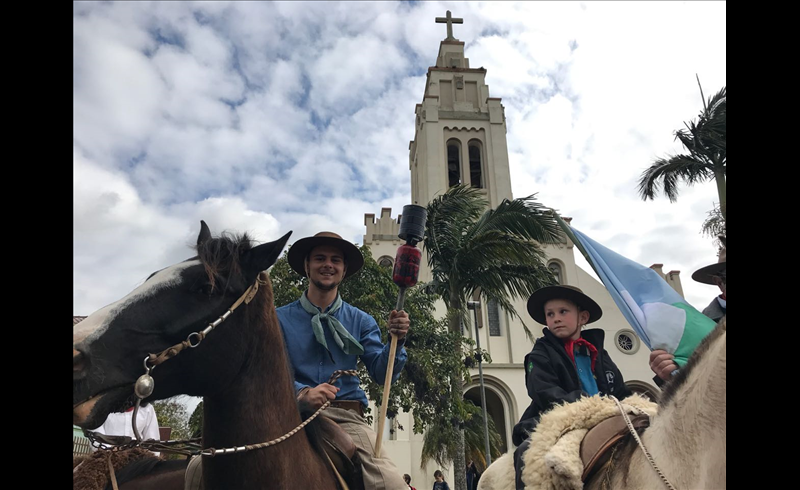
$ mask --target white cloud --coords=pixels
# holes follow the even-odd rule
[[[312,87],[310,102],[313,109],[324,117],[334,114],[351,113],[352,109],[365,101],[379,96],[396,75],[403,73],[408,65],[404,54],[394,46],[383,42],[375,35],[362,35],[337,39],[332,47],[322,52],[312,65],[308,67],[308,73]]]
[[[145,142],[153,120],[160,118],[161,108],[166,100],[165,90],[156,68],[142,52],[141,32],[128,28],[136,42],[124,42],[105,19],[76,19],[74,31],[73,92],[73,108],[74,138],[77,144],[92,154],[109,155],[118,152],[135,152],[137,147]],[[97,40],[98,35],[103,41]]]
[[[395,217],[410,200],[408,143],[414,136],[414,105],[422,101],[426,69],[433,64],[446,27],[433,21],[448,10],[465,21],[453,27],[456,37],[464,41],[471,67],[486,67],[491,96],[503,98],[514,196],[538,193],[539,201],[573,217],[575,226],[596,240],[645,265],[663,262],[665,271],[680,269],[687,300],[702,308],[714,294],[714,288],[690,281],[691,271],[716,260],[710,238],[699,235],[700,226],[717,195],[712,183],[682,188],[677,204],[662,197],[644,203],[636,194],[637,177],[655,158],[682,151],[671,134],[702,109],[695,74],[699,75],[707,98],[726,84],[725,2],[469,2],[465,3],[331,2],[119,2],[75,4],[73,17],[74,199],[74,314],[86,314],[122,296],[154,270],[190,256],[202,218],[216,234],[224,229],[251,232],[260,240],[272,240],[293,229],[292,242],[322,230],[335,231],[358,243],[363,242],[363,216],[390,206]]]

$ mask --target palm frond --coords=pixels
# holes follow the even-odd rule
[[[425,243],[433,278],[431,289],[441,296],[448,310],[448,319],[453,330],[462,322],[469,323],[466,302],[479,289],[484,299],[497,301],[498,306],[515,318],[523,319],[511,301],[520,298],[526,298],[538,288],[556,283],[546,264],[546,255],[540,243],[563,243],[563,233],[554,218],[553,211],[537,202],[534,194],[521,199],[505,200],[495,209],[486,209],[478,214],[485,201],[480,194],[467,188],[456,186],[433,202],[428,221],[428,232],[434,238]],[[458,223],[443,211],[452,207],[454,201],[470,211],[460,215]],[[526,336],[533,337],[525,325]]]
[[[726,201],[724,181],[726,174],[726,141],[727,93],[725,85],[706,101],[698,75],[697,79],[703,106],[696,120],[684,122],[685,128],[675,131],[675,139],[681,143],[689,154],[685,155],[681,154],[658,159],[643,172],[638,183],[638,193],[643,200],[653,199],[662,190],[671,202],[676,202],[678,194],[678,182],[683,181],[690,185],[695,183],[713,179],[718,179],[718,196],[722,205],[723,220],[725,215]]]
[[[678,155],[665,159],[658,159],[647,169],[643,173],[639,180],[638,189],[640,196],[644,199],[653,199],[662,187],[665,194],[671,202],[675,202],[678,195],[678,181],[683,180],[689,183],[701,182],[714,178],[713,167],[709,166],[707,162],[700,161],[687,155]]]
[[[472,416],[464,424],[466,458],[471,459],[476,462],[477,466],[483,470],[487,467],[487,461],[485,455],[484,428],[482,407],[467,401],[466,405]],[[497,459],[501,453],[500,449],[502,444],[502,440],[497,430],[496,426],[492,417],[488,417],[489,449],[491,451],[493,460]]]
[[[488,230],[501,230],[505,233],[515,235],[546,244],[552,244],[561,243],[563,239],[563,234],[553,218],[550,210],[535,200],[536,193],[526,197],[511,200],[505,199],[494,209],[490,209],[479,218],[473,229],[474,235],[479,235]]]
[[[426,469],[428,460],[433,460],[441,467],[448,468],[451,461],[450,447],[452,447],[456,432],[460,428],[452,421],[444,418],[440,418],[426,430],[423,436],[423,447],[421,453],[421,468]],[[486,467],[482,408],[465,399],[464,408],[466,412],[463,426],[465,437],[465,450],[466,456],[479,463],[482,467]],[[490,449],[493,459],[499,458],[502,441],[492,418],[488,417],[488,422]]]

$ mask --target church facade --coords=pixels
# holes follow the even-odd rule
[[[448,37],[440,42],[435,66],[429,67],[422,102],[415,106],[415,138],[409,144],[409,163],[412,203],[423,206],[455,184],[467,184],[479,189],[493,208],[505,199],[513,199],[506,136],[505,109],[499,98],[491,97],[484,67],[471,69],[469,60],[464,55],[464,43],[452,36],[452,22],[460,23],[461,19],[453,19],[436,19],[448,23]],[[514,319],[490,302],[477,310],[477,325],[465,328],[464,335],[473,339],[479,336],[479,345],[490,353],[493,362],[482,364],[487,410],[502,438],[504,451],[512,450],[511,431],[530,401],[524,382],[523,359],[532,347],[518,319]],[[659,392],[648,364],[649,351],[632,330],[601,282],[576,265],[574,245],[567,239],[562,245],[545,247],[548,266],[562,284],[577,286],[599,303],[604,313],[602,318],[591,326],[605,330],[605,347],[622,372],[627,384],[634,391],[657,397]],[[425,472],[419,468],[423,437],[412,433],[413,420],[408,413],[400,413],[394,421],[387,421],[383,437],[384,451],[396,464],[402,473],[410,473],[414,486],[421,488],[433,481],[435,462],[430,462]],[[383,208],[378,215],[365,214],[363,243],[369,246],[376,261],[391,268],[398,247],[404,243],[398,237],[400,216],[392,217],[392,208]],[[535,337],[540,337],[542,327],[527,315],[526,298],[520,298],[513,304]],[[482,406],[477,365],[472,371],[472,380],[464,389],[465,397]],[[659,264],[653,264],[653,268],[682,295],[679,273],[675,270],[664,275]],[[426,260],[422,260],[419,279],[421,283],[432,279]],[[436,314],[444,315],[444,306],[441,300]],[[399,423],[405,430],[389,431]],[[441,469],[450,475],[447,480],[452,481],[452,469]]]

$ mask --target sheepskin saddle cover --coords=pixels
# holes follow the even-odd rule
[[[110,481],[109,476],[108,460],[110,459],[116,473],[129,464],[140,459],[156,457],[153,453],[142,448],[136,447],[131,449],[120,451],[97,451],[87,456],[77,465],[73,469],[73,489],[80,490],[103,490]]]
[[[583,486],[582,476],[584,468],[580,453],[581,443],[588,430],[604,420],[619,414],[619,409],[612,399],[606,396],[595,395],[591,397],[584,397],[575,402],[558,405],[541,416],[540,421],[531,435],[531,444],[522,456],[524,464],[521,477],[529,490],[581,490]],[[647,415],[652,418],[657,414],[657,405],[641,395],[635,394],[620,403],[628,415]]]

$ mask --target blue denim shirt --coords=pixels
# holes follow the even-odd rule
[[[305,387],[314,387],[328,381],[334,370],[357,369],[357,355],[345,355],[333,339],[326,321],[322,321],[326,342],[330,349],[330,355],[323,346],[316,341],[311,325],[312,315],[305,311],[298,300],[277,309],[277,315],[279,319],[291,364],[294,370],[296,392]],[[371,377],[376,383],[383,385],[387,369],[390,346],[382,344],[380,330],[374,318],[344,301],[341,307],[334,315],[351,335],[364,347],[364,353],[360,357]],[[344,400],[358,400],[366,407],[368,400],[356,377],[350,376],[343,376],[334,384],[340,388],[335,399]],[[407,354],[400,339],[396,353],[392,378],[392,382],[396,382],[407,359]]]

